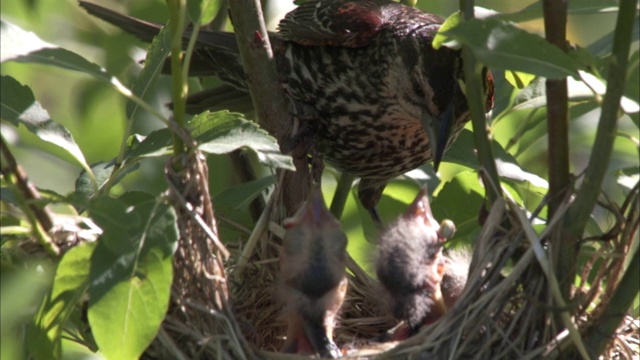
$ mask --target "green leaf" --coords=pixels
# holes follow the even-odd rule
[[[76,180],[74,198],[81,202],[91,199],[96,193],[96,188],[94,188],[92,181],[86,171],[82,171]],[[114,166],[114,161],[102,162],[90,165],[99,189],[111,178]],[[139,163],[135,163],[130,166],[121,167],[117,173],[115,179],[111,180],[113,184],[117,183],[128,174],[139,168]]]
[[[55,122],[51,119],[47,111],[36,101],[33,93],[29,87],[21,84],[17,80],[10,76],[0,76],[0,117],[8,121],[15,126],[22,124],[32,133],[36,135],[39,139],[45,143],[41,144],[45,149],[50,147],[49,143],[62,150],[62,159],[79,165],[93,176],[81,150],[75,142],[72,135],[66,128]]]
[[[12,61],[24,63],[31,63],[55,66],[59,68],[85,73],[110,84],[118,91],[130,99],[132,96],[131,90],[127,88],[116,78],[110,74],[103,68],[98,65],[87,60],[83,57],[73,52],[47,43],[39,39],[35,35],[7,22],[0,21],[0,39],[2,39],[2,51],[0,58],[2,62],[8,61]],[[6,39],[7,45],[4,44]]]
[[[220,10],[220,1],[212,0],[187,0],[187,7],[190,19],[194,22],[198,22],[202,25],[206,24],[212,21],[214,17]]]
[[[5,21],[0,20],[0,43],[2,43],[2,47],[0,49],[0,62],[3,62],[11,60],[27,54],[31,52],[47,48],[55,48],[56,46],[41,40],[38,36],[31,32],[28,32],[13,24]]]
[[[241,148],[251,149],[256,153],[260,162],[268,166],[294,170],[290,156],[282,154],[275,139],[253,122],[244,118],[242,114],[223,111],[212,113],[207,111],[193,118],[187,126],[191,131],[193,136],[199,144],[199,149],[206,153],[219,154],[225,154]],[[127,156],[127,161],[131,162],[140,157],[151,157],[167,155],[171,153],[171,135],[168,129],[161,129],[151,133],[139,144],[134,146]]]
[[[31,350],[31,354],[37,359],[47,360],[53,358],[60,359],[62,355],[61,343],[63,329],[73,311],[88,288],[89,280],[90,257],[97,244],[93,243],[86,243],[72,248],[63,256],[57,267],[54,283],[50,293],[43,303],[27,333],[27,344]]]
[[[132,93],[143,99],[149,93],[158,77],[161,73],[164,65],[170,52],[170,34],[167,28],[163,27],[158,34],[154,38],[148,51],[144,63],[144,67],[140,73],[135,79],[132,85]],[[126,114],[130,121],[134,120],[140,107],[136,102],[129,100],[126,106]]]
[[[276,177],[272,175],[247,182],[225,189],[213,198],[213,203],[217,206],[230,207],[236,209],[242,208],[251,202],[260,195],[263,191],[276,182]]]
[[[153,340],[167,311],[172,279],[172,256],[178,237],[175,214],[172,208],[148,194],[134,192],[125,194],[119,199],[103,197],[93,200],[89,210],[92,217],[104,231],[91,259],[88,318],[96,341],[107,359],[137,359]]]
[[[436,50],[445,45],[451,48],[459,48],[460,44],[446,35],[446,32],[459,24],[461,20],[461,11],[456,11],[447,18],[440,27],[432,43],[432,45]],[[495,16],[499,14],[495,11],[481,7],[475,6],[474,9],[474,17],[477,19],[483,19]]]
[[[457,26],[447,31],[445,35],[450,36],[470,48],[482,63],[486,64],[492,68],[523,72],[552,79],[559,79],[569,76],[577,77],[577,67],[569,57],[558,48],[550,44],[540,37],[522,30],[507,22],[491,18],[483,20],[475,19],[462,22]]]
[[[522,89],[526,87],[535,79],[535,75],[532,75],[527,73],[512,71],[505,71],[505,79],[514,87],[518,89]]]
[[[290,156],[282,154],[275,139],[264,130],[260,129],[257,124],[244,118],[242,114],[225,111],[220,111],[215,113],[205,112],[195,117],[189,124],[193,136],[198,141],[200,150],[208,153],[219,154],[228,153],[240,148],[249,148],[257,154],[260,162],[268,166],[293,170],[294,167]]]
[[[40,40],[35,34],[25,31],[17,26],[0,20],[0,39],[2,39],[3,49],[2,54],[0,58],[2,62],[9,61],[13,61],[25,63],[34,63],[54,66],[70,70],[86,73],[108,82],[112,81],[113,77],[102,68],[95,64],[90,62],[83,57],[75,53]]]
[[[461,13],[460,11],[456,11],[447,18],[440,27],[436,35],[433,40],[432,44],[433,48],[437,50],[447,42],[451,40],[445,33],[456,26],[460,23],[460,19]]]
[[[172,139],[170,132],[166,127],[152,132],[138,144],[134,144],[126,156],[127,162],[132,162],[142,157],[154,157],[167,155],[171,153],[171,149],[170,148]]]
[[[435,218],[439,221],[446,219],[453,221],[457,229],[456,233],[453,238],[464,242],[470,245],[474,235],[480,227],[478,221],[478,217],[482,206],[484,206],[484,196],[485,190],[480,181],[478,175],[475,171],[464,171],[459,173],[450,181],[444,184],[437,197],[432,200],[431,206]]]

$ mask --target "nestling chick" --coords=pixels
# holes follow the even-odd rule
[[[333,330],[337,316],[346,294],[347,282],[345,267],[347,238],[340,228],[340,224],[331,214],[326,207],[319,189],[315,189],[293,218],[287,219],[284,224],[287,229],[280,255],[281,276],[278,296],[286,303],[285,314],[288,323],[287,338],[282,351],[292,353],[319,354],[323,357],[337,358],[341,356],[341,352],[333,340]]]
[[[445,257],[445,271],[442,278],[441,287],[442,296],[447,309],[451,309],[461,295],[467,282],[470,263],[472,254],[466,249],[452,249],[447,251]]]
[[[433,217],[425,190],[423,189],[405,213],[380,234],[378,248],[379,252],[376,267],[378,278],[386,290],[390,298],[392,314],[398,319],[406,321],[409,327],[408,333],[399,337],[403,338],[412,335],[418,332],[421,326],[434,322],[446,312],[446,308],[441,291],[441,285],[447,261],[442,252],[442,237],[439,232],[440,226]]]

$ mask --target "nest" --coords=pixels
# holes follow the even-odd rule
[[[570,306],[562,302],[550,264],[547,240],[563,218],[566,207],[560,209],[542,234],[536,234],[522,208],[504,199],[495,202],[476,241],[466,287],[455,305],[438,321],[404,342],[378,343],[372,340],[397,325],[382,302],[380,284],[360,268],[351,258],[348,262],[349,285],[339,325],[335,331],[335,340],[347,358],[414,359],[518,359],[579,357],[586,348],[582,338],[592,330],[594,323],[607,309],[625,263],[632,252],[631,243],[638,230],[638,189],[627,198],[619,217],[619,224],[582,269],[581,279],[589,279],[573,289],[572,298],[578,301]],[[206,163],[197,153],[184,158],[185,170],[179,174],[173,173],[171,165],[166,167],[171,196],[178,214],[181,239],[174,259],[175,275],[170,308],[157,337],[142,357],[150,359],[281,359],[302,357],[277,353],[284,341],[287,326],[281,317],[283,305],[275,300],[274,291],[279,269],[278,259],[279,247],[284,231],[265,212],[243,248],[227,249],[217,237],[216,222],[208,192]],[[638,358],[640,340],[638,320],[626,316],[601,357],[627,359]],[[275,208],[273,199],[266,208]],[[271,199],[278,198],[277,188]]]

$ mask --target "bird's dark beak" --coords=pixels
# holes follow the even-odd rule
[[[445,151],[451,132],[453,121],[453,103],[447,107],[446,111],[438,116],[433,116],[424,112],[423,113],[421,121],[423,127],[427,133],[433,157],[434,170],[437,172]]]

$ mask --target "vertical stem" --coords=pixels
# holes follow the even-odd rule
[[[482,75],[482,66],[476,62],[475,58],[469,48],[465,46],[462,50],[465,78],[467,99],[471,114],[474,138],[480,164],[483,171],[482,175],[490,207],[497,199],[502,197],[501,189],[498,175],[487,127],[486,118],[484,91]],[[473,19],[474,15],[474,0],[460,0],[459,6],[463,13],[465,20]]]
[[[179,128],[183,127],[185,123],[186,105],[186,99],[188,91],[187,81],[183,78],[182,63],[182,34],[184,29],[185,19],[186,0],[168,0],[169,16],[170,17],[168,25],[171,33],[171,62],[172,84],[173,114],[173,119]],[[173,133],[172,140],[175,157],[185,152],[185,145],[181,138]]]
[[[330,207],[330,211],[335,218],[341,219],[343,211],[354,180],[354,176],[343,172],[339,177],[337,186]]]
[[[547,116],[548,144],[549,182],[549,220],[562,201],[565,193],[570,184],[569,171],[568,126],[568,106],[567,83],[566,79],[546,80]],[[567,0],[544,0],[543,4],[545,31],[546,40],[566,52],[567,45],[566,34],[567,12]]]
[[[551,219],[561,204],[570,186],[569,165],[568,102],[567,82],[565,77],[564,79],[546,79],[547,122],[548,142],[549,186],[548,197],[548,219]],[[571,288],[576,271],[577,243],[576,239],[565,235],[562,228],[553,232],[551,238],[555,267],[555,274],[559,281],[561,294],[564,299],[569,299]],[[545,35],[548,42],[558,47],[563,51],[567,50],[566,30],[567,16],[567,0],[543,0]]]
[[[278,79],[275,57],[265,25],[259,0],[234,0],[229,2],[231,17],[233,21],[241,57],[245,71],[247,83],[249,88],[259,124],[281,142],[290,128],[289,102]],[[283,200],[286,213],[293,214],[299,206],[307,197],[311,182],[304,148],[302,143],[293,153],[293,157],[297,172],[286,172],[283,182],[287,191],[283,192]],[[275,43],[275,46],[281,49],[282,44]]]

